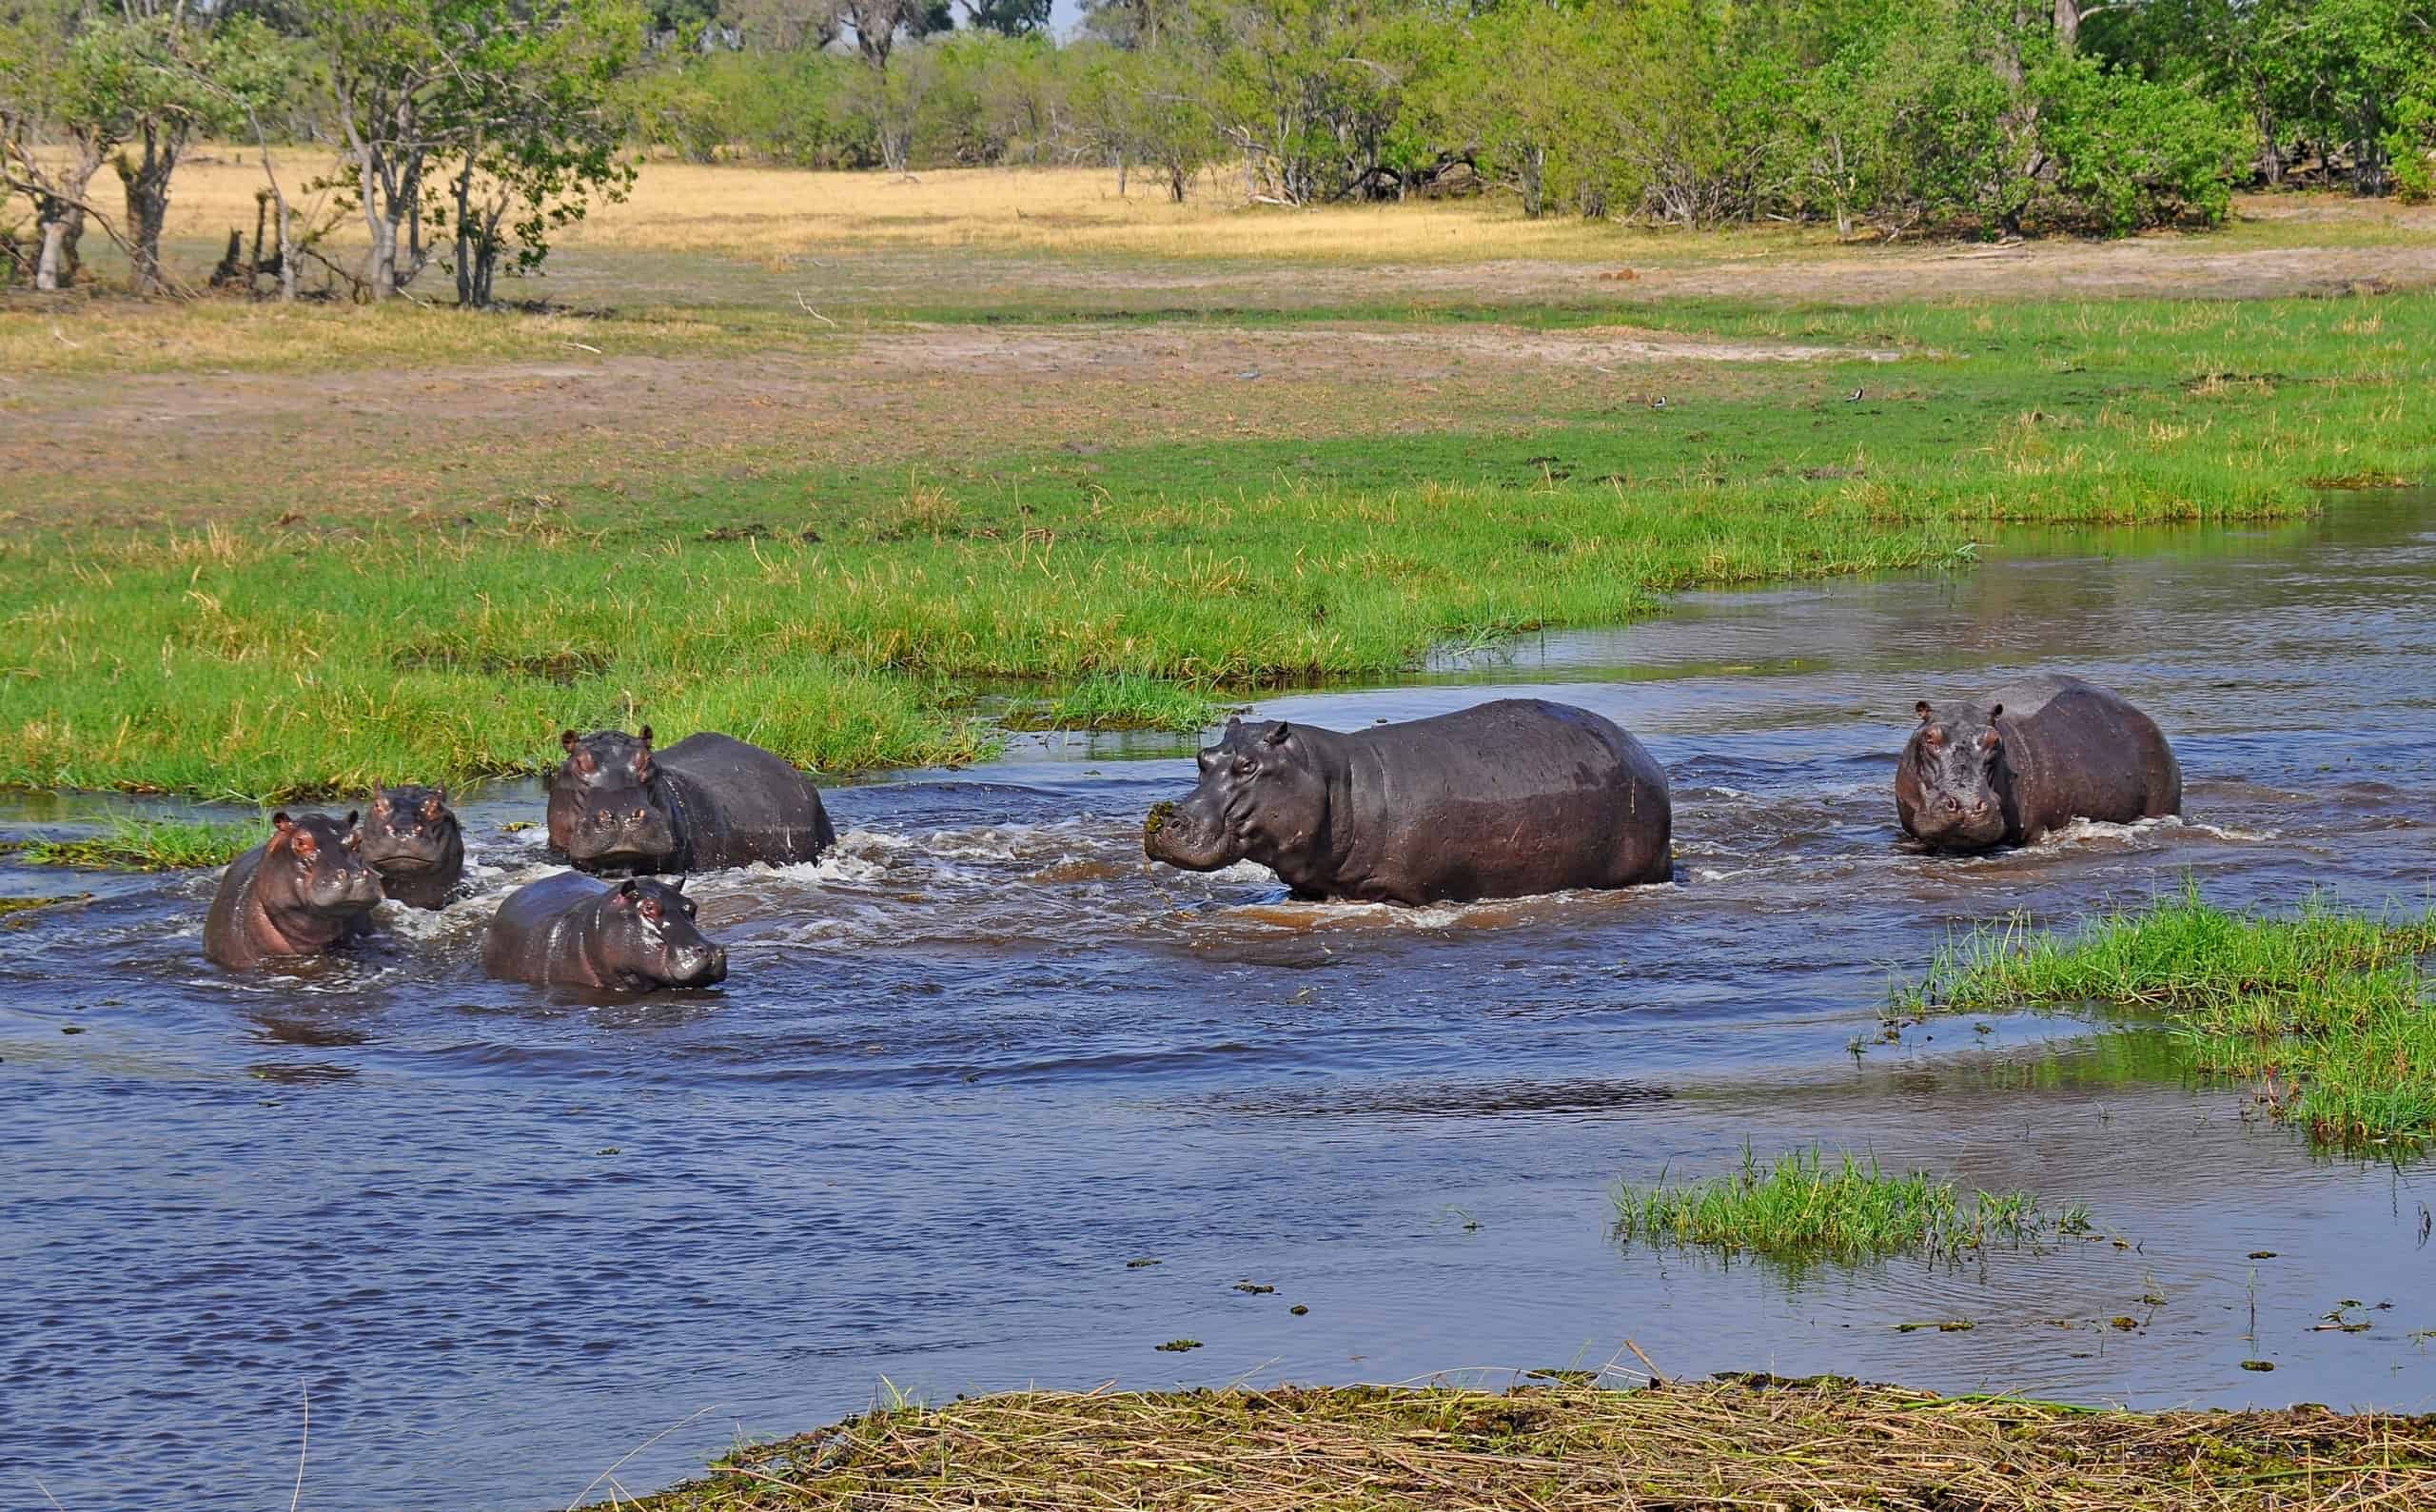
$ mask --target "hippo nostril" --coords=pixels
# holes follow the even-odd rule
[[[1945,799],[1945,806],[1949,813],[1959,813],[1961,806],[1958,799],[1950,796]]]

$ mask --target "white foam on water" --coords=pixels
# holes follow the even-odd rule
[[[2190,821],[2174,815],[2125,823],[2078,818],[2040,838],[2038,848],[2085,845],[2096,842],[2138,842],[2175,833],[2240,842],[2255,842],[2275,839],[2274,832],[2255,832]]]

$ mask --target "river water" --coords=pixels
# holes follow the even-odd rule
[[[2312,887],[2367,905],[2436,894],[2436,497],[2347,497],[2320,521],[2267,529],[2020,539],[1968,573],[1685,598],[1664,619],[1444,661],[1392,687],[1267,698],[1258,713],[1348,728],[1524,693],[1586,704],[1633,728],[1670,771],[1680,858],[1675,886],[1420,911],[1297,905],[1257,868],[1191,877],[1143,861],[1139,817],[1189,783],[1189,739],[1032,738],[997,765],[833,789],[841,847],[819,866],[697,877],[703,924],[732,951],[723,990],[605,1004],[482,979],[478,935],[501,891],[541,873],[537,789],[503,786],[462,806],[484,895],[440,914],[395,917],[388,950],[314,976],[231,980],[200,956],[210,875],[74,875],[0,863],[0,893],[95,893],[0,930],[0,1506],[257,1508],[291,1495],[309,1398],[304,1505],[521,1509],[668,1483],[737,1436],[801,1430],[896,1391],[1456,1377],[1502,1384],[1536,1367],[1659,1369],[1816,1372],[2128,1404],[2436,1405],[2436,1251],[2425,1244],[2436,1181],[2421,1168],[2318,1157],[2233,1088],[2186,1083],[2150,1039],[2067,1018],[1932,1022],[1874,1042],[1889,978],[1915,974],[1952,929],[2018,911],[2059,921],[2197,879],[2214,900],[2288,908]],[[2186,767],[2188,821],[2098,828],[1991,859],[1926,859],[1896,849],[1890,780],[1913,706],[2042,669],[2112,684],[2160,719]],[[2092,1210],[2101,1238],[1967,1264],[1784,1267],[1621,1246],[1610,1233],[1616,1182],[1725,1170],[1748,1142],[1762,1157],[1813,1142]],[[69,833],[108,812],[100,798],[17,798],[0,809],[0,838]]]

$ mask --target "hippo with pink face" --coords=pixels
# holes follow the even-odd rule
[[[2077,818],[2122,823],[2181,813],[2182,778],[2176,756],[2154,721],[2111,690],[2067,676],[2041,676],[2011,683],[1980,697],[1937,705],[1916,702],[1917,723],[1898,761],[1895,784],[1899,822],[1907,834],[1933,850],[1966,852],[2033,842]]]
[[[370,913],[383,900],[379,876],[361,855],[356,812],[341,819],[315,813],[294,817],[283,812],[272,815],[270,838],[238,857],[225,871],[206,919],[204,937],[206,957],[224,967],[246,971],[271,961],[310,956],[351,945],[370,932]]]

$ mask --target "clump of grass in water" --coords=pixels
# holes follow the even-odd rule
[[[1920,1172],[1890,1174],[1875,1159],[1841,1155],[1833,1164],[1817,1149],[1793,1151],[1763,1169],[1747,1144],[1740,1169],[1725,1176],[1671,1186],[1663,1179],[1646,1188],[1627,1184],[1616,1193],[1619,1235],[1624,1239],[1712,1247],[1795,1261],[1828,1259],[1852,1262],[1909,1253],[1950,1259],[1996,1244],[2033,1244],[2043,1231],[2070,1232],[2086,1227],[2086,1216],[2074,1208],[2050,1223],[2028,1194],[1962,1193],[1955,1185]]]
[[[265,834],[263,826],[165,820],[152,820],[114,819],[103,834],[66,840],[34,842],[23,848],[23,860],[33,865],[152,872],[225,866],[257,843]]]
[[[2294,917],[2279,919],[2232,913],[2208,904],[2192,881],[2142,911],[2105,913],[2073,938],[2033,929],[2020,919],[1972,933],[1941,950],[1923,983],[1896,990],[1897,1003],[1913,1011],[1989,1012],[2020,1008],[2094,1005],[2163,1012],[2195,1066],[2212,1074],[2261,1079],[2274,1115],[2297,1124],[2322,1142],[2353,1148],[2436,1142],[2436,1023],[2418,958],[2436,947],[2436,909],[2414,918],[2371,916],[2310,897]]]
[[[1046,702],[1018,705],[1001,720],[1006,729],[1019,731],[1062,730],[1117,731],[1128,729],[1196,734],[1216,722],[1228,707],[1208,697],[1200,688],[1133,674],[1091,677]]]

